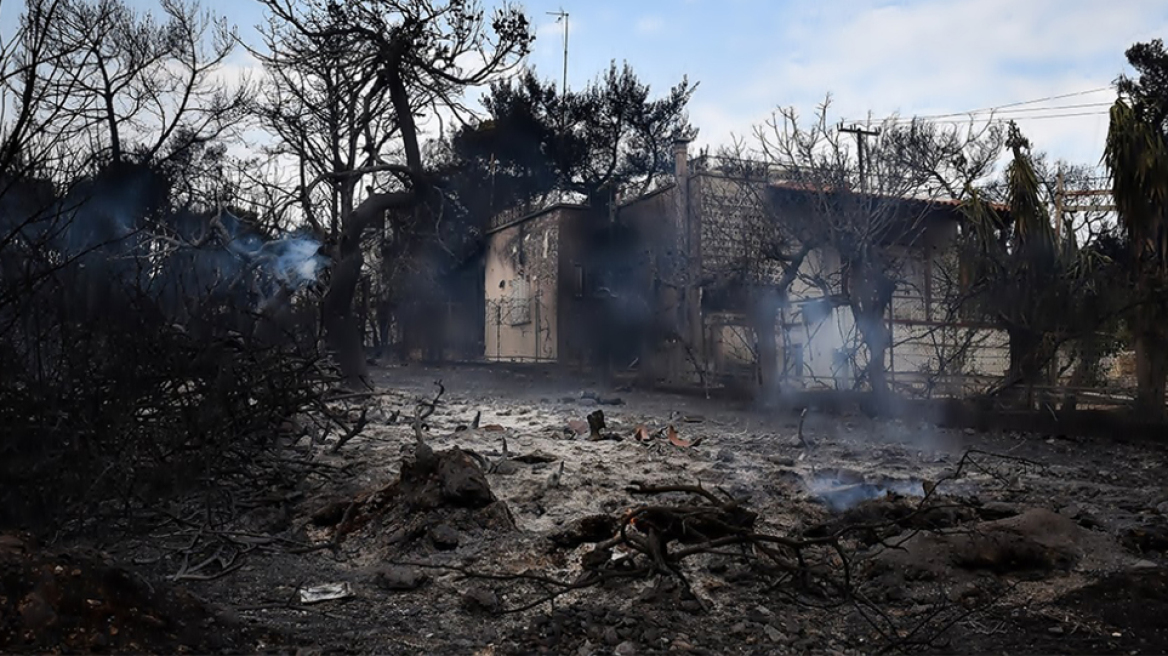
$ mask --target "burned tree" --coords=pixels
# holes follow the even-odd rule
[[[526,17],[516,9],[503,9],[486,18],[477,3],[385,0],[363,4],[313,3],[307,5],[285,0],[265,0],[270,19],[264,31],[266,51],[256,53],[268,71],[271,82],[259,111],[266,126],[276,135],[281,153],[290,155],[300,170],[300,182],[293,198],[302,205],[306,219],[321,232],[320,210],[332,204],[330,230],[336,243],[330,284],[323,307],[328,335],[350,382],[364,378],[365,362],[354,299],[364,264],[363,240],[369,230],[383,222],[399,247],[381,257],[405,257],[441,215],[440,196],[423,159],[419,117],[430,111],[439,121],[444,113],[461,114],[460,95],[468,87],[487,83],[510,68],[527,50],[531,38]],[[323,202],[312,195],[320,184],[329,190]]]
[[[1062,226],[1050,215],[1060,202],[1043,158],[1032,154],[1028,140],[1011,124],[1008,142],[1012,155],[1002,186],[1005,204],[995,205],[984,198],[995,191],[971,195],[962,206],[970,229],[964,243],[969,269],[966,301],[973,312],[1002,327],[1009,336],[1009,368],[997,391],[1024,385],[1026,407],[1035,406],[1034,386],[1053,382],[1060,348],[1067,343],[1075,344],[1079,358],[1074,379],[1083,385],[1102,355],[1100,328],[1114,323],[1122,294],[1115,288],[1106,231],[1097,235],[1087,215],[1079,225],[1087,242],[1081,246],[1073,216],[1061,216]]]
[[[910,255],[917,249],[934,247],[946,229],[932,226],[934,217],[990,174],[1002,143],[1001,131],[995,126],[944,129],[927,122],[888,120],[881,126],[880,138],[871,144],[861,140],[856,151],[847,146],[844,135],[827,122],[828,103],[822,104],[811,125],[804,127],[793,110],[782,110],[755,131],[758,154],[766,178],[753,193],[765,196],[765,231],[751,236],[759,242],[758,255],[769,262],[773,272],[765,288],[755,322],[759,332],[760,352],[765,350],[772,381],[778,376],[769,355],[775,353],[773,312],[786,304],[791,284],[799,280],[831,307],[847,307],[868,352],[863,375],[880,403],[889,395],[887,352],[892,342],[888,314],[895,289],[906,282],[904,270]],[[815,253],[816,266],[805,266],[810,253]],[[862,173],[858,164],[862,156],[865,165]]]
[[[675,135],[688,129],[685,108],[696,87],[684,79],[661,98],[652,99],[650,87],[642,82],[628,64],[618,68],[614,62],[610,69],[579,91],[564,92],[529,69],[520,77],[495,83],[483,101],[488,117],[459,131],[451,141],[452,150],[463,161],[473,166],[495,191],[496,197],[489,207],[500,211],[552,192],[570,194],[590,202],[598,212],[605,210],[617,193],[637,195],[653,187],[672,166],[671,146]]]
[[[29,2],[16,35],[0,53],[5,109],[0,161],[0,407],[1,525],[39,529],[108,531],[109,522],[196,491],[276,480],[285,428],[323,408],[322,396],[335,377],[318,359],[305,287],[317,264],[312,244],[245,227],[237,218],[219,210],[231,200],[213,192],[201,166],[223,155],[217,139],[238,117],[238,95],[211,81],[230,46],[231,32],[200,14],[194,6],[165,5],[171,20],[161,27],[113,2],[60,2]]]
[[[40,109],[64,136],[88,140],[98,161],[162,162],[233,131],[242,117],[249,91],[248,83],[228,84],[215,78],[236,45],[236,32],[223,19],[181,0],[162,0],[163,23],[150,14],[139,13],[121,0],[63,0],[58,3],[42,3],[54,16],[44,23],[45,37],[53,51],[53,65],[69,73],[46,85],[44,101]]]
[[[1168,318],[1165,314],[1165,289],[1168,284],[1168,171],[1168,88],[1165,81],[1168,70],[1168,57],[1162,41],[1157,39],[1149,43],[1135,44],[1125,55],[1140,74],[1136,79],[1124,77],[1120,79],[1121,98],[1113,105],[1104,159],[1110,172],[1113,192],[1121,226],[1130,246],[1128,276],[1135,289],[1137,304],[1129,319],[1136,352],[1138,391],[1136,403],[1139,412],[1153,419],[1162,419],[1165,414],[1165,391],[1168,378]]]

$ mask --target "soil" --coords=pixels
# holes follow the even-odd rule
[[[1168,653],[1168,565],[1161,541],[1140,536],[1165,535],[1168,492],[1164,487],[1167,446],[1048,435],[951,430],[920,422],[808,413],[799,436],[800,416],[685,396],[613,389],[573,375],[472,367],[437,369],[402,367],[376,370],[377,395],[365,400],[370,425],[335,455],[324,445],[298,444],[320,471],[295,491],[272,490],[272,504],[251,504],[218,528],[219,552],[179,525],[160,526],[150,536],[92,545],[95,561],[142,585],[128,607],[149,610],[166,629],[127,628],[103,644],[67,641],[63,629],[28,643],[27,619],[19,613],[37,572],[52,565],[65,548],[0,553],[3,572],[24,571],[19,583],[4,577],[0,605],[7,617],[0,650],[210,651],[427,654],[873,653],[888,649],[948,653]],[[757,515],[755,530],[777,536],[813,536],[858,523],[879,526],[847,539],[855,598],[783,584],[733,551],[686,559],[680,575],[615,580],[536,603],[547,590],[537,581],[469,575],[530,573],[562,581],[574,581],[593,546],[628,509],[646,501],[625,489],[633,482],[698,485],[732,495]],[[422,432],[430,454],[421,455],[409,420],[419,399],[433,398],[437,378],[447,390]],[[306,604],[304,590],[327,584],[346,584],[342,598]],[[96,577],[64,586],[77,598],[103,595]],[[927,489],[938,508],[913,514]],[[108,617],[83,621],[87,631],[108,630]],[[428,472],[419,478],[412,466],[430,456]],[[603,411],[603,429],[588,416]],[[195,573],[194,561],[215,563]]]

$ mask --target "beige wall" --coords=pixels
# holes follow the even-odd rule
[[[557,298],[560,226],[561,216],[565,210],[553,209],[534,218],[492,233],[489,238],[485,277],[486,315],[485,355],[488,360],[515,361],[555,361],[558,356]]]

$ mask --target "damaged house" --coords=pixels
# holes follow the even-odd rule
[[[529,211],[519,209],[496,217],[489,232],[485,271],[485,356],[490,361],[551,362],[616,371],[634,371],[649,383],[754,385],[767,369],[777,372],[780,389],[853,389],[862,385],[868,357],[860,328],[843,294],[846,281],[839,254],[828,244],[807,248],[794,268],[789,254],[801,249],[787,229],[814,200],[815,193],[776,176],[724,166],[716,158],[689,156],[686,142],[677,142],[673,178],[647,194],[617,201],[598,213],[585,205],[561,203]],[[883,320],[891,340],[884,355],[889,385],[898,391],[955,394],[1002,375],[1010,364],[1006,332],[961,310],[963,267],[953,247],[963,221],[955,203],[905,198],[887,203],[912,229],[894,231],[879,247],[895,262],[895,288]],[[771,306],[759,301],[781,290],[784,301]]]

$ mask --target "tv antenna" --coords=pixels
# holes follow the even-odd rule
[[[564,26],[563,77],[561,95],[566,95],[567,91],[568,57],[569,21],[569,14],[561,9],[555,12],[547,12],[548,15],[557,16],[556,23],[562,22]]]

